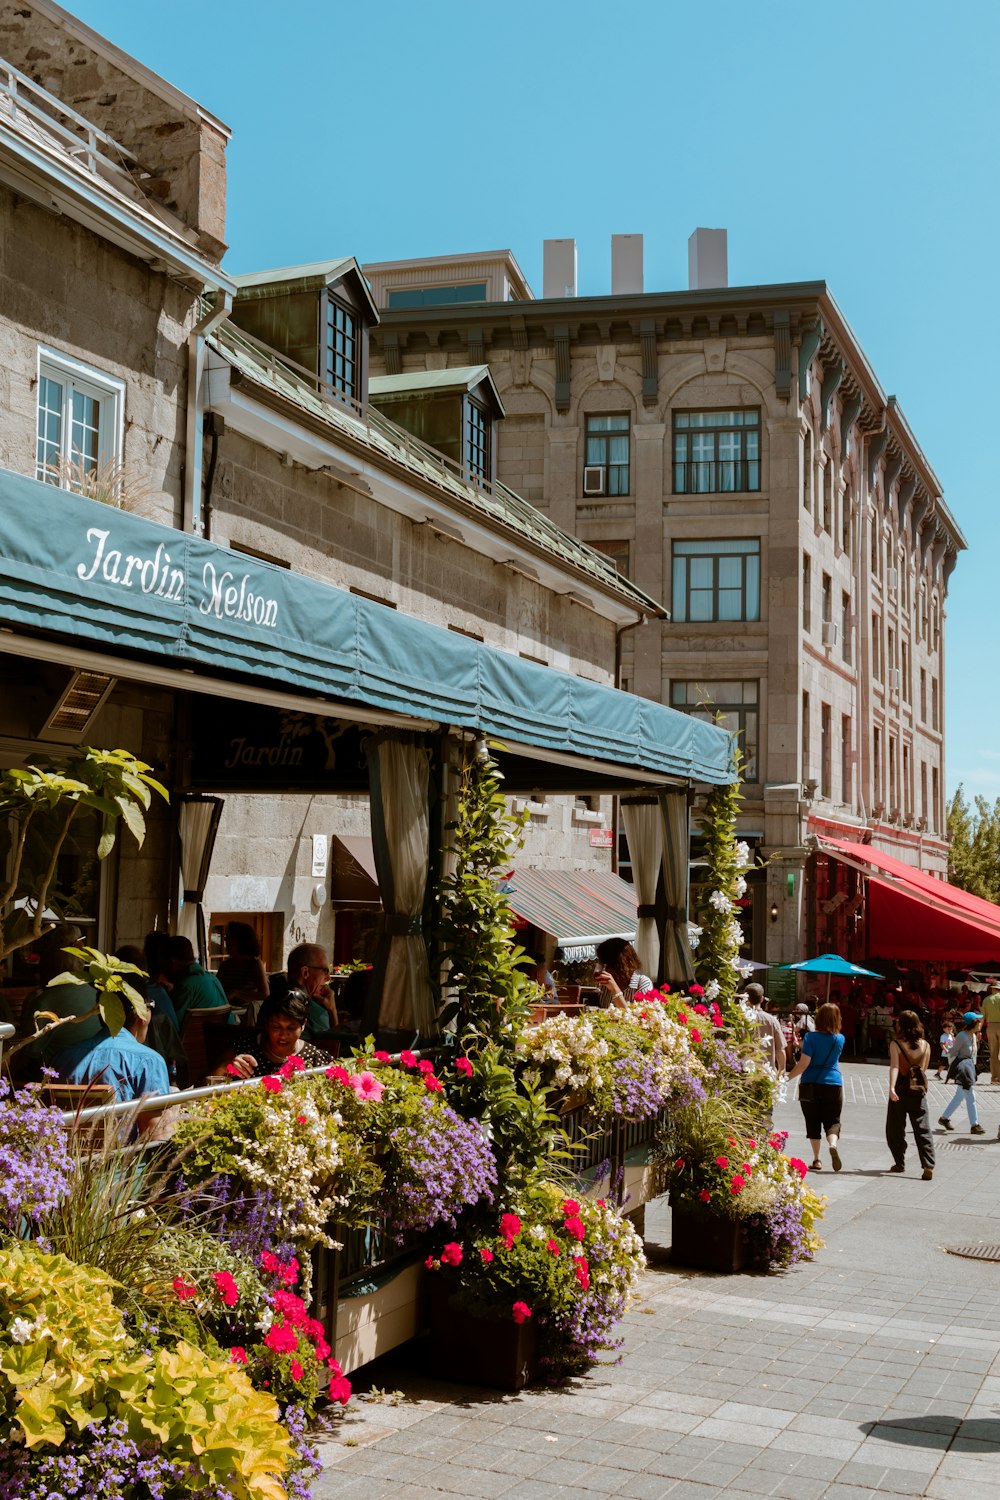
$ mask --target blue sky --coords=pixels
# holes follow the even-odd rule
[[[647,290],[685,287],[687,236],[696,225],[727,226],[732,284],[826,279],[888,392],[896,394],[970,544],[952,576],[946,632],[947,786],[1000,797],[1000,659],[997,596],[997,471],[990,445],[997,426],[997,298],[986,286],[1000,261],[1000,196],[997,191],[1000,6],[987,0],[845,0],[831,8],[777,0],[692,6],[675,0],[632,0],[616,5],[585,0],[510,0],[502,6],[472,6],[465,0],[383,0],[379,6],[296,0],[277,8],[260,0],[73,0],[72,11],[222,117],[234,132],[229,154],[229,268],[240,272],[347,253],[374,260],[509,246],[538,293],[544,237],[577,237],[581,294],[608,290],[610,234],[644,232]]]

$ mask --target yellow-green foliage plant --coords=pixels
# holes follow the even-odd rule
[[[184,1491],[196,1492],[215,1482],[238,1500],[287,1500],[283,1479],[292,1457],[288,1433],[279,1420],[278,1404],[268,1393],[255,1391],[239,1366],[214,1359],[180,1338],[173,1346],[145,1351],[130,1334],[114,1301],[119,1285],[103,1272],[42,1251],[35,1242],[14,1242],[0,1249],[0,1439],[18,1438],[40,1459],[83,1434],[88,1424],[114,1418],[125,1423],[131,1438],[156,1441],[185,1471]]]

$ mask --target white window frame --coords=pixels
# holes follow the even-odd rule
[[[124,446],[124,426],[125,382],[60,351],[39,344],[37,360],[35,416],[35,475],[41,480],[68,489],[73,488],[68,471],[72,459],[70,446],[72,431],[71,401],[73,392],[77,391],[96,401],[99,409],[98,465],[121,460]],[[51,379],[63,387],[61,422],[60,458],[65,471],[57,478],[38,464],[38,424],[43,378]]]

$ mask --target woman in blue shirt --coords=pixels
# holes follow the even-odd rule
[[[844,1045],[839,1006],[828,1001],[820,1007],[816,1016],[816,1031],[804,1033],[801,1040],[802,1056],[788,1077],[792,1079],[800,1076],[799,1099],[813,1156],[810,1169],[817,1172],[823,1168],[820,1158],[821,1136],[826,1135],[833,1171],[840,1172],[842,1163],[838,1148],[841,1131],[841,1117],[843,1101],[843,1081],[839,1064]]]

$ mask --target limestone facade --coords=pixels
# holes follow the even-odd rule
[[[621,558],[635,584],[671,609],[672,620],[648,624],[623,636],[622,678],[632,691],[670,703],[682,693],[729,711],[757,733],[756,764],[747,780],[742,826],[768,864],[755,893],[751,940],[758,959],[794,959],[812,945],[853,946],[860,935],[826,910],[808,855],[812,834],[864,839],[935,874],[946,874],[943,711],[945,602],[949,577],[964,540],[895,398],[886,396],[824,283],[384,312],[372,344],[372,371],[384,370],[387,345],[403,371],[466,361],[471,339],[488,361],[508,414],[498,437],[498,474],[566,529]],[[674,466],[693,414],[717,422],[719,413],[759,414],[759,472],[733,470],[720,482]],[[719,621],[719,578],[697,606],[674,588],[683,581],[692,544],[737,543],[759,549],[759,606],[740,605]],[[588,418],[626,418],[628,478],[625,484],[587,483]],[[743,560],[735,546],[728,566],[738,574]]]

